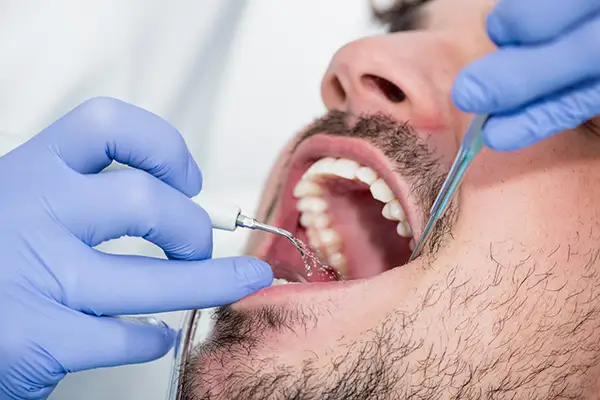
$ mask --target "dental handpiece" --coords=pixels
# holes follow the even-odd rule
[[[210,218],[214,229],[229,231],[234,231],[239,227],[255,230],[258,230],[285,237],[294,245],[303,257],[304,251],[298,241],[289,231],[270,225],[262,223],[253,218],[242,214],[241,208],[236,205],[227,203],[202,193],[192,198],[192,200],[206,211]]]

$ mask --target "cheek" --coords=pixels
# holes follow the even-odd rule
[[[292,153],[292,151],[302,137],[304,132],[300,132],[291,139],[281,151],[277,160],[270,171],[268,179],[262,193],[256,217],[262,221],[267,222],[266,218],[273,200],[277,195],[281,184],[287,173],[287,163]]]
[[[406,67],[407,81],[406,87],[408,98],[406,106],[409,110],[408,119],[417,131],[426,135],[429,146],[440,159],[448,168],[458,150],[458,146],[467,128],[472,117],[457,109],[451,99],[451,92],[454,81],[460,70],[468,63],[470,59],[463,46],[457,46],[456,43],[465,43],[452,34],[446,32],[442,33],[429,33],[420,37],[418,41],[403,41],[397,44],[394,55],[398,64],[404,62],[410,66]]]
[[[335,355],[342,355],[347,352],[353,344],[361,342],[367,333],[379,327],[394,311],[400,297],[388,279],[372,279],[346,290],[325,290],[307,295],[297,295],[284,306],[289,312],[286,317],[286,327],[281,330],[267,333],[263,342],[264,347],[261,353],[265,355],[277,354],[277,361],[289,365],[296,365],[301,360],[324,357],[329,360]]]
[[[524,243],[531,247],[547,248],[566,243],[583,245],[583,238],[579,238],[579,231],[592,220],[597,199],[591,187],[597,187],[596,182],[590,182],[588,178],[598,176],[588,168],[595,165],[585,147],[576,145],[573,132],[566,132],[523,150],[512,152],[495,152],[486,148],[475,160],[460,190],[460,214],[456,237],[485,246],[506,240]]]

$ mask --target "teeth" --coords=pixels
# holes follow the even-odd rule
[[[310,227],[318,229],[323,229],[329,227],[330,219],[328,215],[324,213],[320,213],[302,212],[300,218],[300,224],[306,228]]]
[[[411,238],[412,236],[412,231],[409,225],[406,221],[403,221],[398,223],[397,227],[397,231],[398,235],[399,235],[406,238]]]
[[[290,282],[284,279],[281,279],[275,278],[273,281],[271,286],[283,285],[290,284],[297,284],[300,282]]]
[[[328,227],[330,223],[330,219],[328,215],[324,213],[319,213],[321,214],[316,214],[314,217],[313,223],[313,227],[317,229],[324,229]]]
[[[346,258],[342,253],[338,252],[332,254],[328,257],[329,265],[334,268],[343,276],[347,275],[347,262]]]
[[[315,214],[309,213],[301,213],[300,219],[300,223],[303,227],[307,228],[313,226]]]
[[[405,221],[406,217],[405,213],[401,205],[397,199],[394,199],[384,205],[382,212],[383,217],[389,220],[394,221]]]
[[[342,158],[325,157],[315,162],[306,172],[294,189],[293,196],[298,199],[297,208],[300,213],[300,223],[306,230],[307,238],[310,245],[324,262],[334,268],[343,276],[347,276],[348,262],[341,250],[343,246],[342,239],[339,233],[330,227],[331,220],[327,211],[329,205],[323,198],[324,190],[320,183],[318,175],[328,175],[361,182],[368,185],[373,198],[383,203],[382,216],[386,219],[397,223],[397,234],[404,238],[410,238],[409,247],[412,252],[415,247],[415,241],[412,237],[412,230],[407,221],[406,214],[398,200],[386,182],[377,175],[376,171],[369,167],[363,166],[353,160]],[[273,284],[286,284],[286,280],[275,280]]]
[[[380,201],[384,203],[387,203],[394,199],[395,197],[392,191],[389,187],[385,182],[385,181],[381,179],[377,179],[376,181],[371,184],[370,189],[372,195],[375,199]]]
[[[310,196],[318,196],[322,195],[322,190],[321,186],[316,183],[309,180],[302,179],[304,180],[300,180],[294,189],[293,194],[294,197],[299,198]]]
[[[323,248],[324,246],[328,254],[336,253],[341,247],[341,239],[339,234],[335,230],[331,229],[325,229],[320,231],[320,241]]]
[[[307,232],[307,236],[309,240],[309,244],[315,249],[319,249],[321,246],[320,236],[319,232],[315,229],[308,229]]]
[[[315,197],[304,197],[297,202],[297,210],[301,212],[321,213],[325,211],[328,205],[326,201],[321,198]]]
[[[358,163],[352,160],[342,158],[337,160],[332,166],[332,170],[333,174],[346,179],[352,180],[356,177],[356,173],[360,167]]]
[[[376,172],[372,169],[368,167],[360,167],[356,173],[356,175],[357,179],[364,183],[368,185],[370,185],[377,180],[378,177]]]
[[[306,173],[309,177],[311,175],[322,174],[328,174],[332,172],[334,163],[336,162],[336,159],[331,157],[321,159],[315,163],[308,169]]]
[[[409,235],[407,236],[412,238],[413,234],[412,230],[408,222],[409,221],[403,221],[403,223],[405,226],[406,230],[408,234]]]
[[[342,241],[340,236],[337,231],[330,228],[321,230],[311,229],[307,230],[308,241],[311,246],[316,249],[320,259],[324,261],[328,265],[333,268],[342,276],[347,276],[347,260],[340,250],[342,246]]]

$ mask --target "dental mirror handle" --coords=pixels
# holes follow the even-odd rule
[[[233,204],[229,204],[220,199],[201,192],[200,194],[192,198],[192,201],[204,209],[208,214],[211,220],[213,228],[228,231],[235,231],[238,226],[238,218],[241,214],[241,208],[238,206]]]

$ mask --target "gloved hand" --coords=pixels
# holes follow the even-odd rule
[[[453,99],[458,108],[468,112],[484,114],[493,113],[484,130],[485,142],[491,148],[499,150],[510,150],[522,148],[562,131],[574,128],[600,114],[600,0],[501,0],[487,19],[488,34],[500,49],[468,65],[458,76],[453,89]]]
[[[174,343],[174,332],[163,324],[151,324],[111,317],[117,315],[142,314],[208,307],[230,303],[272,283],[273,276],[269,265],[249,258],[210,259],[212,250],[212,229],[208,214],[188,198],[200,192],[202,177],[180,134],[162,119],[137,107],[110,98],[100,98],[85,102],[21,146],[0,158],[0,355],[0,399],[45,399],[66,373],[94,368],[150,361],[164,355]],[[124,235],[143,237],[161,247],[170,260],[102,253],[92,247],[104,241]],[[114,160],[136,168],[98,173]]]

